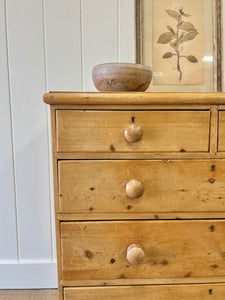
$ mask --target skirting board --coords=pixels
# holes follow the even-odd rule
[[[57,265],[54,261],[49,263],[30,263],[0,264],[0,289],[48,289],[57,288]]]

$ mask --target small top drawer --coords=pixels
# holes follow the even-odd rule
[[[57,110],[56,115],[56,147],[58,152],[208,152],[209,144],[209,135],[210,111],[87,111],[65,110]]]
[[[225,152],[225,111],[220,111],[219,114],[219,133],[218,150],[220,152]]]

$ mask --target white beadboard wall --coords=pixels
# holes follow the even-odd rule
[[[1,105],[0,116],[0,226],[0,288],[57,288],[55,236],[52,185],[50,130],[49,108],[42,102],[42,95],[50,90],[90,91],[95,90],[91,78],[91,71],[94,65],[105,62],[114,61],[135,62],[135,9],[134,0],[4,0],[0,0],[0,101]]]
[[[42,102],[42,95],[50,90],[90,91],[95,90],[91,78],[91,71],[94,65],[105,62],[114,61],[135,62],[135,9],[134,0],[0,0],[0,102],[1,106],[0,115],[0,210],[0,288],[57,288],[55,238],[52,183],[50,128],[49,108]],[[225,17],[225,9],[222,16]]]

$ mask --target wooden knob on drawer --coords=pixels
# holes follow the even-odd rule
[[[142,263],[145,257],[144,249],[139,245],[137,244],[131,244],[127,249],[127,259],[130,264],[138,264]]]
[[[143,131],[142,131],[141,127],[140,127],[136,125],[130,125],[125,129],[124,134],[124,136],[127,141],[127,142],[132,143],[139,141],[141,139]]]
[[[129,180],[126,184],[126,193],[128,197],[134,199],[134,198],[138,198],[142,196],[144,192],[144,188],[142,183],[136,179],[133,179]]]

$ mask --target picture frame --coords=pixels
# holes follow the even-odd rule
[[[150,66],[153,70],[153,79],[148,91],[185,92],[222,92],[222,26],[221,5],[222,0],[181,0],[136,0],[136,62]],[[180,72],[177,71],[180,67]]]

